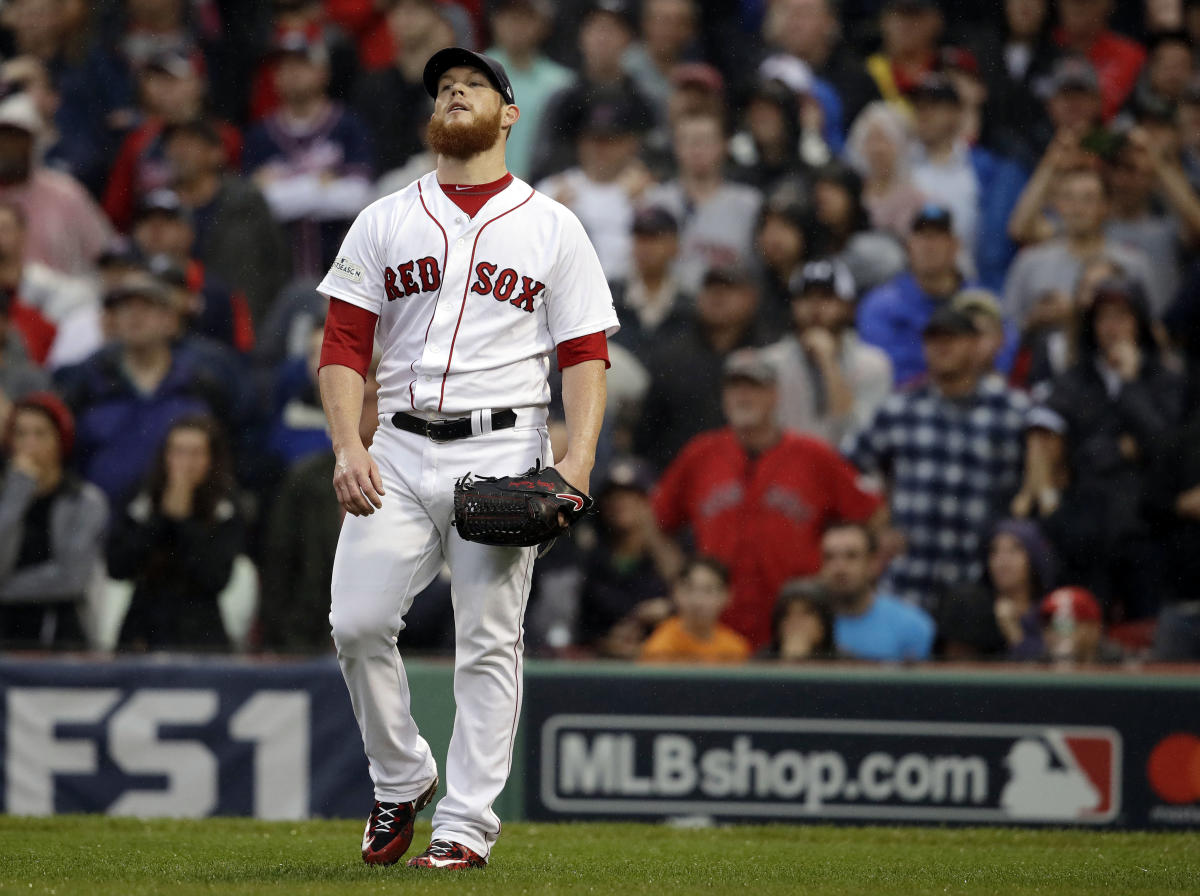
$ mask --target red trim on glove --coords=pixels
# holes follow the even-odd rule
[[[331,298],[324,329],[324,335],[319,368],[333,364],[348,367],[356,371],[365,379],[370,366],[373,349],[375,326],[378,317],[375,313],[338,299]]]
[[[557,354],[559,370],[590,360],[604,360],[606,369],[610,368],[606,334],[602,331],[570,339],[557,345]]]

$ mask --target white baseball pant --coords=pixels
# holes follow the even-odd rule
[[[501,827],[492,806],[508,778],[520,705],[523,655],[522,625],[536,548],[493,547],[461,540],[453,526],[453,484],[462,474],[511,475],[527,470],[535,461],[552,462],[544,412],[532,416],[531,425],[505,429],[446,443],[398,430],[383,416],[370,451],[379,468],[385,491],[380,509],[365,517],[347,516],[342,527],[333,570],[330,620],[338,657],[362,736],[377,800],[407,803],[425,790],[436,772],[436,763],[411,714],[409,686],[395,641],[414,597],[429,584],[445,562],[449,565],[455,628],[454,695],[457,709],[446,762],[445,793],[433,816],[434,838],[456,841],[487,857]]]

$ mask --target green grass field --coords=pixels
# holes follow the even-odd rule
[[[1195,835],[1043,830],[788,826],[687,829],[637,824],[508,824],[486,871],[420,872],[402,867],[368,868],[358,859],[359,823],[343,821],[272,823],[238,819],[191,821],[142,821],[88,815],[37,819],[0,817],[0,893],[76,896],[159,894],[297,894],[453,893],[458,894],[620,894],[626,896],[669,894],[913,894],[1195,894],[1200,892],[1200,838]],[[427,843],[429,823],[419,823],[413,851]]]

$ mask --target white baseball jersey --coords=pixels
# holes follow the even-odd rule
[[[350,227],[338,257],[318,288],[322,293],[379,314],[376,337],[383,350],[378,372],[380,414],[417,410],[457,416],[482,408],[544,406],[549,402],[548,355],[561,342],[600,331],[612,336],[619,326],[602,268],[580,222],[569,210],[515,177],[471,218],[452,202],[431,173],[366,208]]]

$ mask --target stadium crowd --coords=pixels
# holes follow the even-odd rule
[[[574,211],[598,251],[623,327],[610,343],[609,407],[597,465],[598,516],[539,561],[526,622],[529,648],[543,655],[691,661],[988,659],[1073,662],[1200,660],[1200,1],[1000,0],[991,5],[902,0],[305,0],[8,0],[0,10],[0,412],[6,461],[0,495],[0,640],[4,647],[329,652],[329,580],[341,515],[330,482],[333,458],[314,381],[327,300],[314,290],[359,210],[435,167],[423,137],[431,105],[419,77],[431,52],[453,43],[487,51],[507,67],[522,114],[508,141],[509,169]],[[452,647],[448,581],[440,579],[414,602],[401,643],[412,649]],[[370,382],[361,433],[368,444],[379,421]]]

